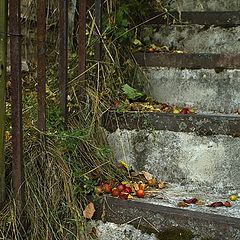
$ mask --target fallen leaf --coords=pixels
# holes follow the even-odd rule
[[[153,180],[153,175],[148,172],[144,171],[143,171],[139,173],[142,174],[143,174],[147,181],[151,180],[152,178]]]
[[[221,202],[214,202],[206,206],[211,207],[221,207],[225,205]]]
[[[177,206],[180,207],[188,207],[189,206],[186,202],[182,201],[178,202]]]
[[[184,199],[183,201],[188,204],[193,204],[197,203],[198,199],[196,198],[193,198],[189,199]]]
[[[167,187],[167,183],[163,181],[160,181],[158,184],[158,189],[163,189]]]
[[[118,167],[120,168],[128,171],[129,169],[129,168],[128,164],[121,160],[119,161],[118,162]]]
[[[140,189],[139,186],[139,184],[135,182],[134,181],[133,185],[132,185],[134,190],[137,191]]]
[[[91,201],[86,207],[84,211],[83,212],[83,216],[88,219],[92,219],[93,216],[95,212],[95,210],[94,205]]]

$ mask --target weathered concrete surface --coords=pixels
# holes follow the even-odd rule
[[[178,50],[182,50],[191,53],[230,53],[234,54],[240,52],[240,26],[236,27],[224,28],[211,26],[209,29],[201,25],[177,25],[165,26],[163,25],[159,27],[159,31],[156,32],[153,37],[153,41],[157,44],[161,46],[172,46]]]
[[[172,10],[187,11],[239,11],[240,9],[240,1],[236,0],[228,0],[230,1],[222,0],[174,0],[172,1],[168,0],[164,0],[164,5],[168,7]]]
[[[218,240],[240,240],[240,227],[239,229],[240,220],[235,218],[227,217],[222,217],[216,214],[212,214],[193,212],[186,209],[174,208],[151,204],[147,202],[137,201],[123,200],[111,197],[107,197],[96,207],[97,211],[95,217],[99,220],[103,215],[105,220],[122,224],[128,222],[142,228],[144,228],[156,233],[158,238],[163,240],[184,239],[188,240],[192,239],[201,240],[205,239]]]
[[[210,11],[198,11],[192,12],[186,11],[188,12],[171,11],[167,18],[165,17],[167,16],[159,16],[158,12],[153,13],[150,18],[152,18],[147,22],[148,26],[150,24],[162,25],[166,24],[168,25],[170,24],[179,25],[179,23],[184,24],[194,24],[210,26],[212,25],[215,26],[228,27],[240,25],[240,11],[226,11],[222,12]]]
[[[156,130],[134,130],[130,131],[126,130],[118,130],[108,135],[108,141],[115,155],[116,160],[123,160],[135,169],[148,171],[155,175],[158,179],[162,179],[169,182],[191,183],[228,189],[235,188],[240,188],[240,163],[239,159],[240,153],[240,138],[235,138],[228,136],[221,135],[213,136],[197,136],[192,133],[187,133]]]
[[[142,112],[133,111],[129,111],[120,113],[116,113],[115,111],[108,111],[103,115],[101,125],[108,131],[112,133],[118,129],[135,130],[165,130],[177,132],[187,132],[194,133],[201,136],[220,135],[230,135],[234,137],[240,137],[240,116],[236,115],[226,115],[220,114],[216,115],[198,114],[175,114],[171,113],[151,112],[142,111]]]
[[[229,69],[240,69],[240,54],[228,54],[206,53],[182,53],[158,52],[153,53],[145,52],[137,52],[133,54],[136,61],[140,66],[145,67],[167,67],[171,68],[190,69],[214,69],[218,70]]]
[[[239,89],[240,85],[240,70],[227,70],[217,73],[212,69],[189,70],[185,69],[184,70],[169,68],[147,68],[147,74],[149,78],[149,82],[145,89],[146,93],[161,102],[166,102],[170,104],[174,104],[180,106],[186,106],[195,107],[199,110],[204,112],[209,111],[213,111],[227,113],[234,113],[240,106],[240,93]]]

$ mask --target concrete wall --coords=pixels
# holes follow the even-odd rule
[[[123,160],[135,169],[148,171],[153,174],[159,179],[165,180],[169,182],[182,183],[194,183],[207,186],[213,186],[217,188],[236,188],[240,190],[240,163],[239,159],[240,153],[240,138],[234,138],[230,136],[217,135],[215,136],[197,136],[191,133],[187,133],[166,131],[126,130],[118,130],[112,134],[108,133],[108,141],[115,154],[116,160]]]
[[[232,0],[227,0],[229,1],[223,0],[174,0],[172,1],[168,0],[164,0],[165,4],[163,5],[170,5],[170,10],[189,11],[239,11],[240,9],[240,1]]]
[[[227,113],[234,113],[240,106],[240,70],[225,70],[216,74],[215,70],[211,69],[205,69],[191,70],[185,69],[183,70],[171,68],[148,68],[146,71],[149,77],[149,82],[145,89],[147,94],[162,102],[166,102],[171,104],[175,104],[179,106],[183,106],[187,105],[192,107],[196,107],[200,112],[209,112],[213,111]]]
[[[210,29],[200,25],[191,25],[187,26],[181,25],[173,25],[171,26],[160,26],[158,31],[153,35],[153,40],[157,45],[164,46],[172,46],[179,50],[183,50],[192,53],[230,53],[235,54],[240,52],[240,26],[236,27],[224,28],[211,26]]]

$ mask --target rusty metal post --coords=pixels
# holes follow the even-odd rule
[[[45,0],[37,0],[37,79],[38,83],[37,87],[38,101],[38,127],[40,131],[45,131],[46,129],[46,38],[45,40],[46,32],[46,5]]]
[[[96,61],[100,61],[102,57],[101,35],[102,31],[102,0],[95,0],[95,34],[96,38],[95,49],[95,59]]]
[[[7,6],[7,0],[2,0],[4,1],[0,1],[0,204],[4,202],[5,198],[5,156],[4,152],[5,128],[5,114],[6,104],[5,100],[6,92],[6,75],[7,53],[7,17],[8,13]]]
[[[79,67],[79,75],[81,75],[80,80],[80,90],[83,95],[85,95],[86,88],[85,75],[84,73],[86,68],[86,9],[87,1],[85,0],[79,0],[79,41],[78,45],[79,45],[78,49]]]
[[[13,151],[12,170],[13,168],[12,175],[13,189],[18,208],[20,211],[23,209],[24,201],[24,188],[23,184],[24,182],[23,159],[23,146],[22,113],[22,92],[21,69],[21,41],[20,12],[20,0],[9,0],[9,21],[10,43],[10,50],[11,78],[11,87],[12,109],[12,143]]]
[[[66,0],[59,0],[59,12],[60,10],[59,17],[59,38],[60,42],[59,43],[59,80],[60,100],[60,106],[62,113],[62,115],[64,119],[65,127],[67,126],[67,95],[68,67],[68,1]]]

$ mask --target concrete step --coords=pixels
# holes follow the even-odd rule
[[[158,13],[154,13],[150,16],[148,22],[147,20],[146,24],[157,24],[155,25],[171,24],[175,25],[180,24],[180,23],[184,25],[187,24],[194,24],[210,26],[212,25],[216,26],[220,26],[227,27],[236,26],[240,24],[240,11],[233,10],[235,11],[226,11],[222,12],[212,11],[206,11],[202,12],[202,11],[185,12],[181,11],[182,12],[176,11],[166,13],[168,14]]]
[[[182,107],[186,105],[198,109],[200,112],[233,113],[240,107],[240,92],[238,91],[240,84],[240,70],[238,69],[201,69],[186,69],[174,68],[177,64],[178,66],[182,63],[175,60],[178,59],[173,57],[169,58],[166,54],[165,64],[171,65],[174,67],[147,67],[143,68],[148,80],[144,85],[144,90],[147,95],[151,96],[160,102],[164,102]],[[193,60],[189,65],[199,64],[206,65],[208,61],[197,59],[194,62],[194,57]],[[191,58],[182,61],[183,65],[188,64],[187,60],[191,61]],[[168,59],[173,59],[172,64],[171,61],[167,63]],[[155,60],[156,62],[158,57],[156,54]],[[227,64],[231,64],[225,62],[225,68]],[[221,60],[218,65],[219,67],[221,64]]]
[[[214,53],[235,54],[240,52],[240,26],[231,27],[225,28],[217,26],[211,26],[207,27],[203,25],[190,24],[192,25],[169,25],[171,26],[163,25],[158,25],[155,27],[156,31],[151,38],[152,43],[161,46],[167,46],[172,48],[190,53]],[[141,34],[143,38],[144,34],[144,28]],[[148,28],[147,26],[146,32]]]
[[[182,11],[239,11],[240,9],[240,2],[237,0],[231,0],[227,1],[223,0],[210,0],[212,1],[206,0],[163,0],[163,5],[167,7],[169,10]]]
[[[180,115],[156,113],[139,113],[135,112],[122,114],[110,113],[104,118],[103,126],[105,127],[109,144],[115,155],[115,159],[124,161],[135,169],[140,171],[144,170],[152,173],[160,179],[170,182],[176,182],[184,184],[192,182],[202,186],[213,186],[219,189],[223,188],[230,189],[235,188],[240,189],[240,164],[239,160],[240,150],[240,140],[239,136],[240,128],[240,118],[236,117],[222,116]]]
[[[95,218],[120,224],[131,223],[140,229],[149,233],[153,232],[157,235],[158,239],[167,240],[192,240],[190,239],[199,240],[207,239],[216,240],[240,240],[240,223],[239,206],[234,207],[236,208],[238,213],[237,217],[233,217],[226,213],[217,213],[221,212],[220,208],[212,209],[208,207],[199,206],[197,207],[190,207],[186,209],[182,209],[177,207],[171,203],[160,193],[159,197],[134,200],[125,200],[109,197],[103,197],[96,207],[97,211],[95,215]],[[236,211],[233,209],[228,208],[223,210],[227,212]]]
[[[159,52],[152,53],[146,52],[135,52],[134,55],[135,59],[140,66],[145,67],[166,67],[170,68],[191,69],[215,69],[216,72],[220,72],[221,70],[228,69],[240,69],[240,54],[223,54],[201,53],[171,53],[165,52],[167,53]]]

